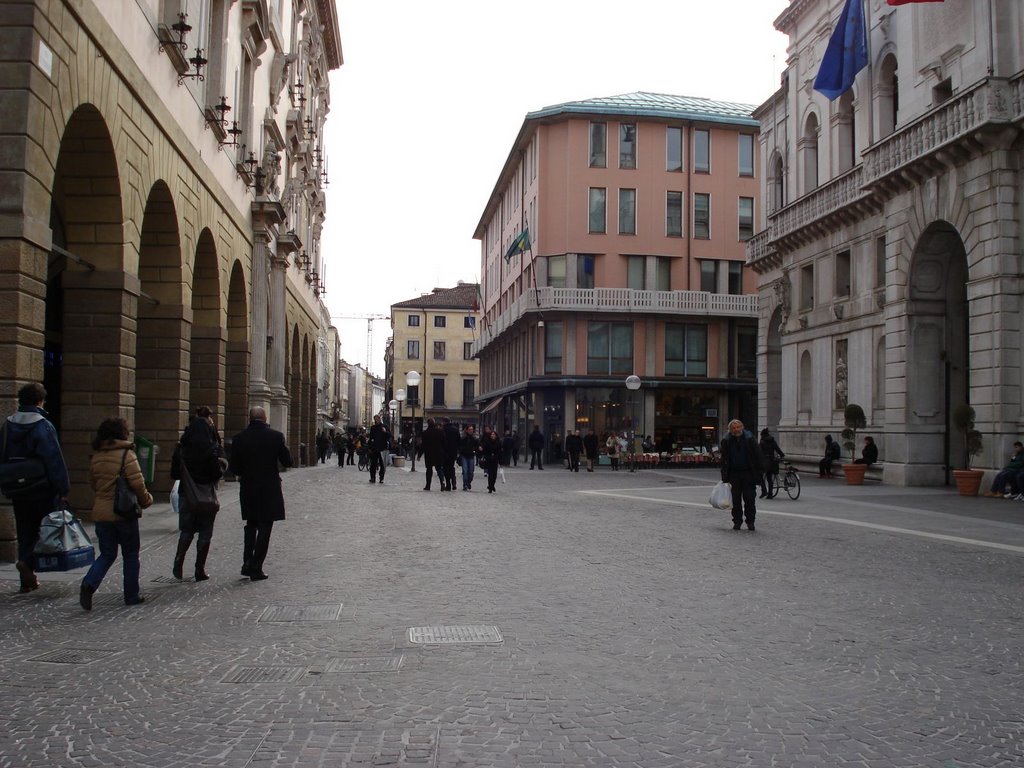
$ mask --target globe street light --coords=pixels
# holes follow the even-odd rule
[[[406,399],[406,390],[400,388],[395,391],[395,399],[398,403],[398,417],[399,429],[398,427],[400,447],[401,447],[402,432],[402,405]],[[405,453],[403,449],[403,457]]]
[[[410,399],[412,410],[412,452],[411,471],[415,472],[416,445],[415,414],[418,396],[416,400]],[[421,380],[419,372],[413,370],[406,373],[406,383],[408,388],[419,387]]]
[[[390,413],[391,424],[392,440],[396,441],[395,428],[395,421],[396,413],[399,404],[396,398],[389,401],[388,406]]]
[[[632,437],[630,468],[630,473],[635,471],[636,438],[635,419],[635,395],[630,394],[631,417]],[[640,378],[634,374],[629,376],[625,379],[625,387],[632,393],[637,391],[642,387],[642,382]]]

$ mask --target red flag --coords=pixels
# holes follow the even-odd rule
[[[913,3],[938,2],[944,2],[944,0],[887,0],[887,4],[891,6],[896,6]]]

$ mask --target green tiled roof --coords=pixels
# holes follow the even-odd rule
[[[758,127],[758,122],[751,116],[757,105],[743,104],[693,97],[643,92],[635,92],[615,96],[595,98],[549,106],[527,115],[527,120],[540,119],[566,114],[620,115],[624,116],[725,123]]]

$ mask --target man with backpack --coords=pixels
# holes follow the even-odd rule
[[[42,384],[33,382],[18,389],[18,410],[6,419],[0,429],[0,491],[12,501],[16,524],[17,546],[17,568],[21,582],[20,591],[24,593],[38,588],[39,584],[34,571],[34,550],[43,518],[55,509],[55,498],[66,500],[70,490],[69,475],[56,432],[43,407],[47,394]]]

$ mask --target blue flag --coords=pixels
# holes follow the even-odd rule
[[[858,72],[868,65],[867,37],[863,9],[862,0],[846,0],[845,6],[829,41],[820,65],[814,84],[814,89],[834,100],[850,89]]]

